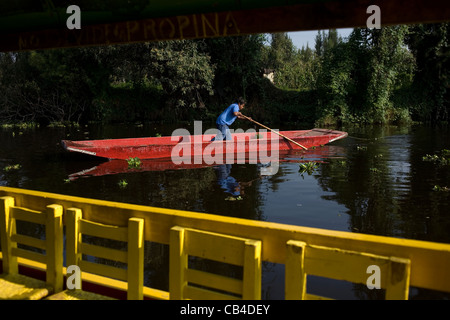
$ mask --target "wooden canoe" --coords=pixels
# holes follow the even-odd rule
[[[180,157],[203,155],[207,152],[210,154],[226,153],[230,151],[237,153],[243,152],[246,153],[266,151],[283,150],[287,150],[302,149],[297,145],[271,132],[244,132],[232,134],[234,144],[231,150],[224,141],[210,141],[214,136],[213,134],[199,135],[132,138],[77,141],[63,140],[62,145],[67,151],[76,152],[109,159],[127,159],[131,158],[148,159],[152,159],[171,158],[174,150]],[[287,131],[279,132],[287,137],[308,148],[327,144],[347,136],[346,132],[328,129],[322,129],[317,128],[309,130]]]

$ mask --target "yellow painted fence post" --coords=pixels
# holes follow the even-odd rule
[[[0,198],[0,229],[3,232],[0,232],[1,236],[3,267],[3,273],[12,274],[18,274],[18,266],[17,257],[12,254],[13,248],[17,248],[17,243],[11,241],[11,236],[15,234],[16,228],[14,219],[10,219],[10,207],[14,207],[14,198],[9,196]]]
[[[63,209],[61,205],[48,205],[46,209],[47,216],[46,227],[46,242],[47,274],[47,283],[53,287],[55,292],[63,291],[63,272],[62,268],[63,264],[63,223],[62,219],[63,215]]]
[[[128,297],[127,295],[128,300],[143,300],[143,287],[144,277],[143,273],[144,255],[144,240],[143,236],[144,224],[144,219],[130,218],[128,224],[128,272]]]
[[[285,279],[285,300],[305,300],[306,284],[306,276],[304,264],[305,262],[305,253],[306,243],[301,241],[289,240],[286,245]]]

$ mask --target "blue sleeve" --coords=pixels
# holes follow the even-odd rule
[[[235,112],[239,112],[239,110],[240,110],[238,105],[236,104],[232,105],[234,106],[233,110],[233,114]]]

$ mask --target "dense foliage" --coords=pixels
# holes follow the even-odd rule
[[[36,123],[100,121],[104,122],[143,121],[175,121],[197,119],[213,120],[222,109],[238,96],[244,96],[248,101],[247,113],[266,123],[286,121],[314,123],[323,125],[349,122],[382,123],[417,121],[437,122],[449,120],[450,23],[439,24],[385,27],[381,29],[354,29],[348,38],[342,39],[336,30],[319,31],[313,47],[296,48],[286,33],[232,37],[185,41],[172,41],[126,45],[9,53],[0,53],[0,122],[32,122]],[[264,70],[274,71],[274,83],[263,77]]]

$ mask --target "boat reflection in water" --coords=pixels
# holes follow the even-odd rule
[[[278,164],[284,162],[296,162],[319,161],[323,161],[328,158],[334,158],[343,156],[345,152],[344,148],[340,146],[335,146],[325,145],[314,149],[304,150],[279,150],[279,163],[274,161],[271,163],[261,163],[257,157],[253,157],[249,154],[238,154],[232,163],[218,164],[217,163],[209,164],[203,161],[200,163],[195,163],[195,161],[186,161],[187,163],[176,164],[169,158],[140,160],[140,164],[136,167],[130,167],[128,161],[124,160],[109,160],[99,163],[94,166],[69,174],[69,180],[74,180],[81,177],[89,177],[125,173],[152,171],[181,170],[219,166],[219,170],[227,170],[221,168],[222,165],[240,164],[263,164],[261,167],[261,175],[269,175],[276,174]],[[77,165],[83,165],[79,161]],[[93,162],[88,162],[91,166]]]
[[[225,193],[229,194],[230,196],[224,200],[241,200],[245,195],[245,188],[250,187],[254,181],[261,179],[263,175],[259,175],[258,178],[248,181],[237,181],[231,174],[232,164],[222,164],[214,167],[217,175],[217,183]]]

